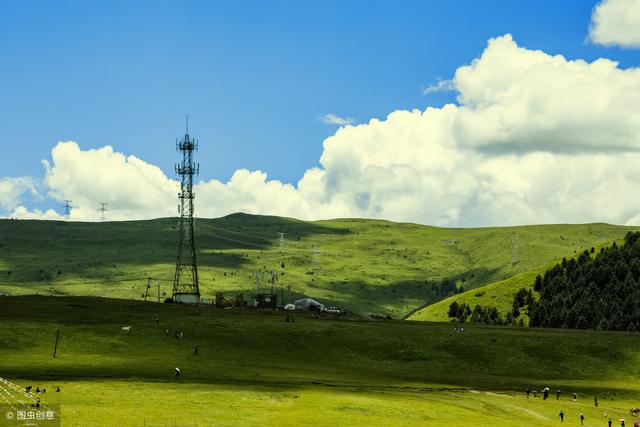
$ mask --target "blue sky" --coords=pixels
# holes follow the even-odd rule
[[[115,149],[144,158],[170,172],[176,156],[172,150],[174,138],[182,133],[185,113],[191,115],[192,131],[201,141],[202,178],[227,179],[237,168],[268,170],[269,176],[289,182],[299,179],[307,168],[316,164],[322,151],[321,141],[336,130],[317,119],[327,113],[353,117],[362,122],[386,116],[390,111],[440,105],[454,97],[449,94],[422,95],[420,87],[440,78],[450,78],[457,67],[478,56],[489,38],[511,32],[523,46],[592,60],[606,53],[626,66],[639,64],[637,52],[597,47],[583,43],[594,1],[423,1],[398,2],[369,1],[211,2],[41,2],[5,1],[0,19],[0,49],[3,59],[0,71],[2,148],[0,167],[4,175],[41,175],[40,159],[48,158],[51,148],[58,140],[77,140],[84,149],[111,144]]]
[[[520,46],[589,61],[603,56],[619,62],[622,69],[640,64],[638,51],[614,47],[604,47],[585,42],[594,1],[366,1],[285,1],[173,2],[117,1],[57,2],[4,1],[0,18],[0,80],[1,176],[42,176],[41,159],[49,158],[52,147],[60,140],[76,140],[83,149],[112,145],[116,151],[134,155],[160,167],[171,178],[176,155],[173,142],[183,131],[185,113],[190,115],[192,134],[200,139],[201,178],[226,181],[239,168],[267,171],[269,178],[295,183],[307,169],[318,165],[323,141],[338,129],[318,119],[327,113],[352,117],[362,124],[375,117],[382,118],[394,110],[440,106],[455,99],[455,93],[422,94],[421,89],[440,78],[451,78],[457,68],[480,56],[489,38],[511,33]]]

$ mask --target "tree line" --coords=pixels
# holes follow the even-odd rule
[[[538,275],[533,286],[534,293],[529,289],[522,288],[515,294],[511,310],[503,318],[495,307],[484,307],[477,305],[472,309],[466,304],[452,303],[449,308],[449,316],[453,321],[464,322],[469,321],[473,322],[502,325],[509,324],[524,324],[521,314],[527,314],[530,327],[540,327],[636,331],[640,328],[640,232],[630,232],[625,236],[624,244],[618,246],[615,242],[609,247],[600,249],[598,253],[593,248],[580,254],[577,258],[562,261],[546,271],[542,276]]]

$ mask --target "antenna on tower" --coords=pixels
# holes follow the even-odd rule
[[[108,206],[108,203],[101,202],[99,203],[100,207],[100,208],[97,210],[101,212],[101,221],[106,221],[104,220],[106,219],[105,212],[109,210],[105,207]]]
[[[178,225],[179,233],[179,240],[176,265],[173,286],[173,301],[185,303],[199,303],[200,297],[194,234],[194,206],[193,177],[199,173],[199,165],[193,161],[193,153],[198,150],[198,143],[196,139],[190,137],[188,133],[188,116],[186,117],[186,132],[183,138],[176,143],[176,149],[182,153],[182,161],[175,165],[175,170],[181,180],[181,190],[179,194],[179,208],[180,216]]]
[[[186,120],[186,132],[187,136],[189,132],[188,128],[189,122],[189,116],[187,115],[185,116]]]
[[[64,200],[65,204],[61,206],[66,210],[64,211],[64,216],[69,219],[71,210],[73,207],[71,204],[72,201],[70,200]]]

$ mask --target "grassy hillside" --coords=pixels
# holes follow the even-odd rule
[[[423,425],[427,422],[453,425],[553,425],[560,407],[574,418],[583,411],[591,421],[605,412],[624,416],[640,397],[640,343],[637,333],[506,328],[471,325],[462,333],[453,333],[448,324],[393,321],[366,321],[356,317],[336,318],[296,314],[294,323],[283,322],[283,313],[249,310],[213,310],[112,299],[28,296],[0,298],[0,376],[20,384],[45,385],[49,391],[62,384],[62,392],[43,395],[43,403],[61,403],[68,425],[143,425],[161,425],[177,418],[184,425],[294,425],[310,418],[318,425]],[[525,400],[523,391],[527,386],[561,388],[564,392],[562,401]],[[61,332],[56,358],[51,357],[57,327]],[[177,383],[173,378],[174,367],[180,367],[184,375]],[[590,400],[597,393],[602,406],[595,411]],[[574,390],[581,396],[580,402],[573,404],[568,397]],[[184,339],[176,339],[171,335],[176,328],[184,330]],[[120,333],[123,325],[133,325],[131,336]],[[161,315],[159,325],[152,321],[153,313]]]
[[[540,268],[513,277],[505,280],[494,283],[450,297],[428,306],[414,313],[407,318],[410,320],[444,322],[449,322],[448,312],[450,304],[455,301],[460,304],[465,303],[471,307],[475,307],[476,304],[486,307],[497,307],[503,316],[512,308],[514,296],[521,288],[532,289],[536,275],[543,274],[546,268]]]
[[[270,288],[266,280],[271,270],[277,271],[277,289],[283,288],[285,299],[289,299],[288,286],[291,286],[291,298],[308,295],[328,304],[341,306],[357,312],[390,314],[399,317],[422,304],[435,302],[447,296],[434,294],[431,285],[449,277],[460,286],[471,289],[518,275],[575,252],[624,235],[630,228],[603,224],[557,225],[470,229],[439,228],[382,221],[352,219],[306,222],[284,218],[235,214],[224,218],[197,220],[197,245],[203,296],[212,299],[218,290],[230,297],[239,292],[250,294],[255,287],[255,271],[262,270],[262,289]],[[12,294],[71,295],[90,295],[140,300],[146,289],[148,276],[154,279],[151,297],[157,299],[155,280],[160,280],[161,299],[171,294],[171,282],[175,260],[177,220],[172,218],[147,221],[90,223],[0,220],[0,291]],[[277,232],[284,232],[286,241],[281,249]]]
[[[556,260],[534,269],[510,278],[493,283],[449,297],[414,312],[407,318],[411,320],[445,322],[449,322],[448,312],[450,304],[455,301],[460,304],[464,303],[473,308],[476,304],[486,307],[496,307],[504,317],[512,308],[513,300],[515,295],[521,288],[532,289],[537,275],[543,276],[545,271],[556,265],[560,260]],[[596,251],[602,247],[609,246],[614,241],[619,244],[623,243],[625,239],[613,239],[615,240],[595,246]]]

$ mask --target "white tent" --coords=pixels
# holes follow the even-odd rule
[[[324,305],[310,298],[306,298],[295,301],[295,306],[296,310],[309,310],[322,311],[326,308]]]

